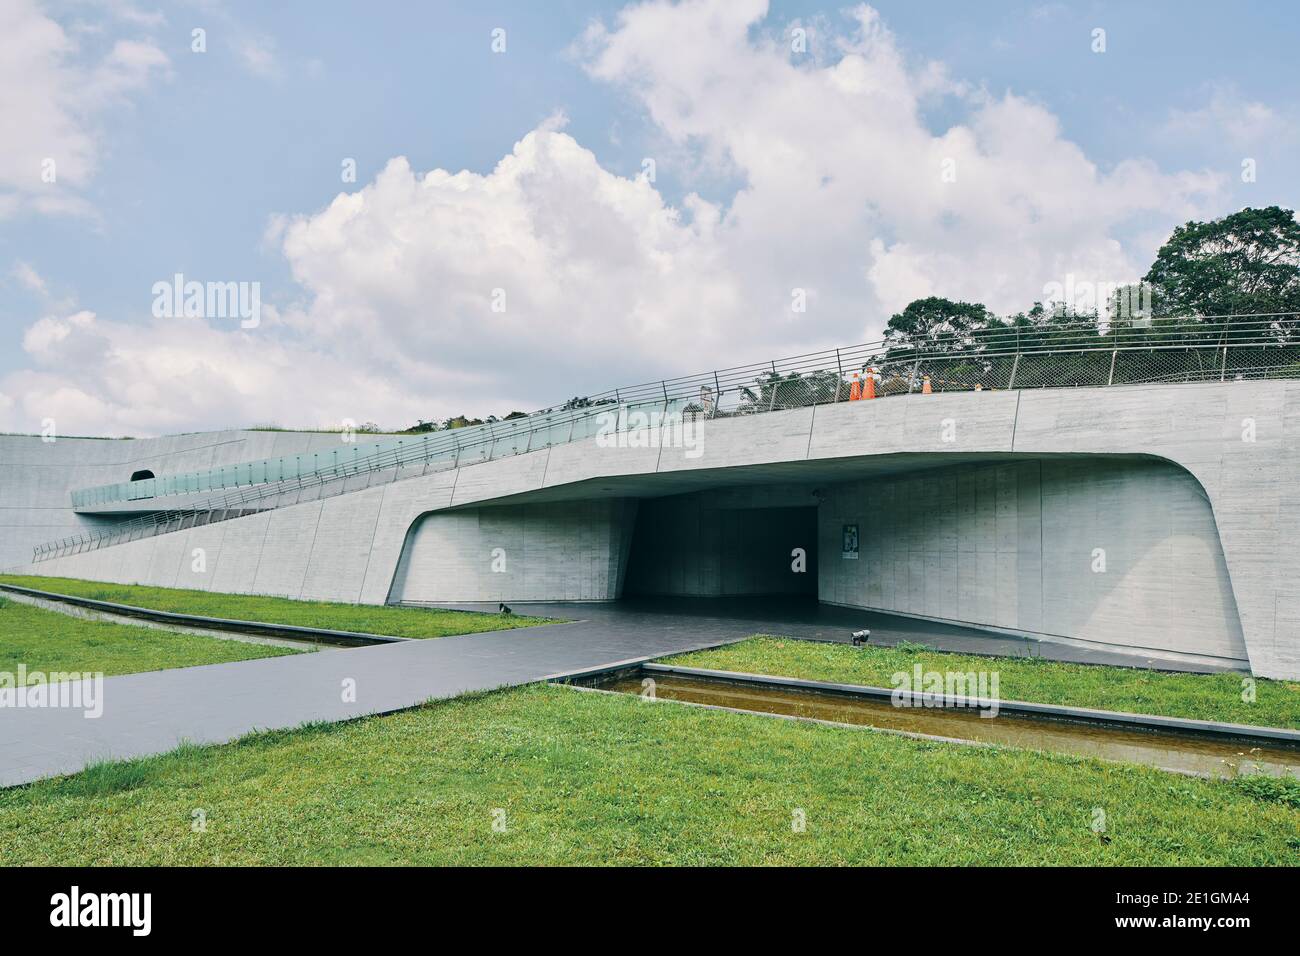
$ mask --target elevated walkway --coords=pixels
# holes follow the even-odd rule
[[[107,527],[39,545],[34,550],[33,563],[301,503],[610,434],[643,434],[643,442],[656,442],[658,432],[677,423],[736,417],[857,400],[859,380],[881,399],[925,392],[960,392],[1300,378],[1300,344],[1290,331],[1293,317],[1252,316],[1249,320],[1167,320],[1108,330],[1003,326],[917,344],[884,341],[615,389],[518,419],[311,454],[262,460],[211,470],[77,490],[71,495],[76,512],[107,517],[136,515]],[[636,448],[642,440],[624,437],[620,443]]]

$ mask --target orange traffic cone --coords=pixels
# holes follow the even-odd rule
[[[863,397],[865,399],[874,399],[876,396],[875,381],[876,373],[874,368],[868,368]]]
[[[922,394],[932,394],[932,388],[929,374],[923,376]]]
[[[854,401],[860,400],[862,396],[862,388],[859,373],[855,372],[853,375],[853,379],[851,384],[849,400]]]

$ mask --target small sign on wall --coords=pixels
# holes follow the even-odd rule
[[[859,559],[859,524],[843,524],[842,529],[842,559],[855,560]]]

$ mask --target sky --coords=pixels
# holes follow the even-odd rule
[[[978,302],[1007,315],[1068,287],[1076,296],[1139,278],[1175,225],[1255,206],[1298,204],[1300,97],[1292,77],[1300,17],[1291,3],[885,2],[868,5],[758,1],[481,3],[0,0],[0,432],[143,436],[237,426],[334,427],[358,421],[399,429],[420,420],[534,409],[607,388],[878,339],[891,313],[927,294]]]

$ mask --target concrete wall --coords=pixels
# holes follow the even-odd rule
[[[825,601],[994,627],[1020,633],[1243,664],[1248,656],[1213,513],[1199,483],[1184,470],[1162,461],[1087,458],[1031,460],[980,466],[967,465],[831,486],[821,510],[821,597]],[[862,544],[857,560],[841,556],[841,530],[846,522],[859,524]]]
[[[391,596],[394,601],[457,602],[504,601],[610,601],[620,596],[637,502],[618,498],[539,505],[498,506],[436,513],[424,516],[414,526],[397,571]]]
[[[449,505],[454,476],[436,474],[420,480],[404,481],[182,531],[165,534],[48,561],[24,569],[36,574],[236,593],[254,593],[297,598],[380,604],[386,602],[409,527],[422,513]],[[202,571],[195,571],[196,549],[202,549]]]
[[[505,506],[425,513],[449,504],[452,481],[440,475],[393,484],[43,562],[30,570],[38,574],[233,593],[265,594],[292,598],[380,604],[390,601],[613,600],[621,589],[637,503],[618,499],[539,506]],[[492,550],[505,549],[505,572],[491,571]]]
[[[108,526],[112,520],[72,512],[70,495],[73,490],[129,480],[132,473],[146,468],[158,475],[175,474],[225,466],[251,460],[335,449],[341,444],[340,434],[233,430],[145,439],[98,439],[55,436],[55,441],[44,441],[38,436],[0,435],[0,569],[28,562],[36,545]]]

